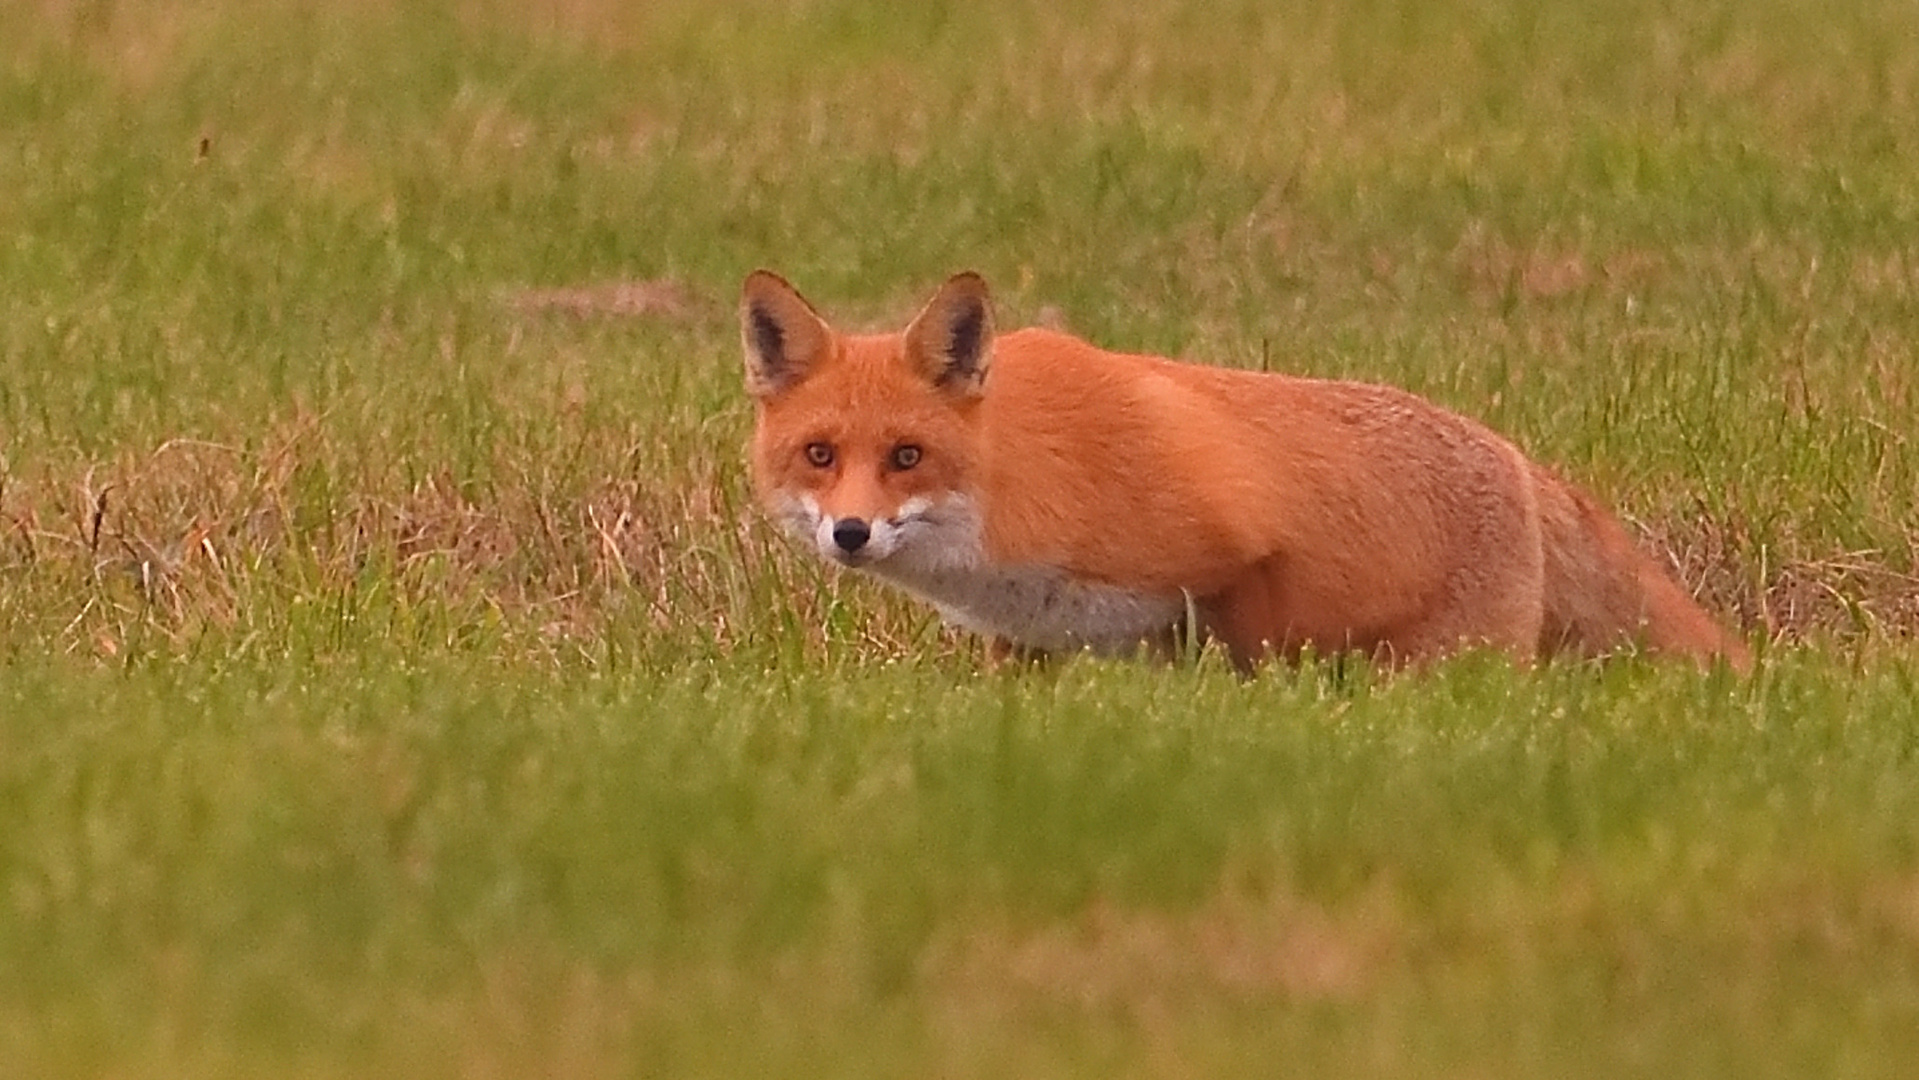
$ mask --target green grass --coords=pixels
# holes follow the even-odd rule
[[[3,764],[9,896],[0,1036],[23,1076],[117,1068],[198,1075],[510,1074],[1254,1073],[1429,1075],[1895,1075],[1918,1049],[1919,789],[1910,664],[1843,680],[1816,658],[1786,656],[1747,686],[1639,664],[1516,677],[1496,660],[1464,661],[1431,682],[1273,672],[1247,683],[1226,673],[1083,664],[1049,675],[984,679],[923,666],[761,675],[695,665],[655,678],[487,678],[465,664],[263,673],[15,671],[1,704],[13,718]]]
[[[879,4],[874,2],[157,4],[0,0],[0,910],[0,1076],[1900,1076],[1919,1048],[1919,43],[1905,4],[1508,2]],[[985,272],[1008,326],[1054,316],[1102,345],[1401,384],[1489,422],[1602,494],[1719,614],[1768,646],[1751,682],[1636,661],[1524,671],[1478,656],[1397,678],[1327,664],[1240,680],[1216,660],[982,672],[977,647],[900,598],[817,566],[755,515],[745,484],[735,289],[752,266],[775,267],[845,324],[894,327],[953,269]]]

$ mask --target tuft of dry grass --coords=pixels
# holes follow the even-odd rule
[[[417,474],[395,462],[383,468],[328,429],[325,418],[306,416],[264,434],[252,448],[175,438],[144,454],[80,463],[0,486],[0,570],[12,583],[8,635],[16,649],[117,657],[136,641],[165,652],[286,643],[288,605],[331,605],[391,624],[411,622],[422,648],[457,647],[476,626],[490,631],[479,639],[519,658],[602,657],[601,642],[626,640],[670,655],[674,642],[724,655],[768,647],[769,630],[820,647],[844,604],[869,608],[846,630],[890,653],[926,643],[926,616],[828,571],[775,533],[745,493],[737,461],[690,469],[661,463],[659,449],[642,432],[600,431],[576,447],[564,476],[538,450],[500,447],[483,484],[458,479],[445,467]]]
[[[440,646],[456,644],[461,625],[476,619],[532,653],[585,652],[604,639],[696,640],[721,654],[765,647],[771,627],[820,643],[836,624],[889,656],[934,645],[941,653],[963,645],[950,633],[929,638],[931,616],[910,603],[817,563],[761,515],[744,483],[741,464],[716,447],[710,463],[667,462],[641,432],[600,431],[580,444],[560,477],[538,448],[498,446],[485,484],[459,480],[445,467],[421,473],[375,465],[320,418],[306,416],[265,434],[251,449],[177,438],[144,453],[80,462],[0,486],[0,572],[14,583],[10,633],[16,648],[116,655],[135,638],[179,650],[271,632],[282,604],[357,597],[401,611],[436,610]],[[1762,549],[1735,522],[1714,521],[1702,506],[1691,517],[1636,525],[1644,542],[1705,604],[1732,624],[1775,641],[1900,639],[1919,631],[1919,580],[1873,551],[1832,554]],[[310,488],[321,477],[336,478],[319,494]]]

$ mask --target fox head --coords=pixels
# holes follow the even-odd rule
[[[961,273],[948,280],[902,333],[881,335],[843,335],[834,330],[788,282],[761,269],[746,278],[740,307],[747,388],[757,411],[751,458],[755,486],[768,509],[825,558],[850,566],[923,572],[977,559],[979,523],[973,488],[979,454],[978,414],[991,361],[994,326],[986,284],[976,273]]]

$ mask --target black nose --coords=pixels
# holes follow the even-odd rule
[[[863,520],[856,518],[845,518],[835,524],[832,532],[833,540],[838,547],[849,554],[856,552],[866,544],[870,537],[870,528]]]

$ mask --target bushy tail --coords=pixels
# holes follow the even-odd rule
[[[1636,644],[1652,651],[1689,656],[1703,664],[1720,657],[1742,674],[1750,669],[1750,656],[1744,644],[1723,630],[1656,562],[1637,547],[1616,519],[1589,495],[1542,467],[1534,466],[1534,479],[1541,518],[1544,553],[1544,620],[1540,645],[1542,655],[1567,648],[1593,655]]]

